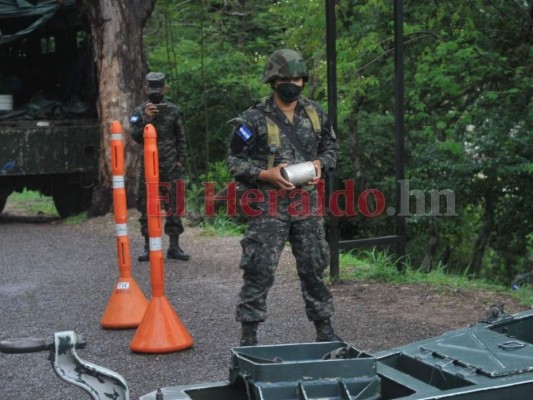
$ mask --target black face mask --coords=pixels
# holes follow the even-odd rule
[[[296,100],[302,91],[302,87],[292,83],[279,83],[275,89],[278,94],[280,98],[283,102],[290,103]]]
[[[148,98],[151,103],[156,104],[160,103],[163,101],[164,95],[160,93],[153,93],[148,95]]]

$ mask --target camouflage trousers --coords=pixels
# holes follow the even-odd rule
[[[170,188],[159,185],[159,197],[169,195],[169,202],[161,201],[162,209],[170,213],[170,215],[165,217],[164,232],[169,236],[177,236],[184,232],[184,228],[181,219],[177,214],[176,207],[176,181],[181,178],[177,166],[169,169],[160,168],[160,183],[170,183]],[[143,164],[142,166],[137,194],[137,202],[136,206],[141,215],[139,219],[141,229],[141,233],[145,238],[148,237],[147,214],[147,195]],[[182,196],[185,194],[178,194]]]
[[[333,298],[323,279],[324,270],[329,263],[329,248],[326,239],[322,218],[310,218],[299,220],[286,220],[270,217],[260,218],[249,220],[248,228],[241,242],[243,251],[239,267],[243,270],[243,285],[240,291],[236,314],[236,320],[241,322],[264,321],[267,316],[267,295],[274,282],[274,277],[281,253],[287,240],[291,243],[292,252],[295,257],[297,271],[301,284],[301,290],[305,305],[305,311],[308,319],[312,321],[325,319],[331,317],[333,313]]]

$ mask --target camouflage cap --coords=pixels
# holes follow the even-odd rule
[[[282,49],[276,51],[270,55],[264,70],[263,82],[266,83],[272,82],[278,78],[302,78],[307,81],[309,74],[304,59],[298,51],[290,49]]]
[[[148,94],[157,93],[161,93],[165,85],[165,76],[163,73],[159,72],[151,72],[146,75],[146,79],[147,87]]]

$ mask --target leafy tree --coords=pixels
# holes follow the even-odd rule
[[[447,2],[405,2],[405,121],[408,187],[425,195],[425,209],[417,209],[417,196],[410,196],[408,217],[409,253],[414,264],[428,270],[438,263],[450,269],[507,281],[525,265],[532,250],[532,222],[528,202],[532,189],[530,184],[533,171],[532,102],[531,24],[533,12],[532,0],[451,0]],[[239,112],[270,91],[259,79],[267,56],[278,47],[292,47],[300,50],[312,69],[305,93],[327,107],[325,7],[323,0],[235,1],[204,0],[196,2],[159,0],[148,25],[144,40],[150,68],[163,70],[171,76],[172,97],[183,109],[189,134],[189,147],[192,155],[189,171],[192,178],[207,174],[213,162],[224,160],[230,133],[226,122],[234,115],[224,98],[223,89],[228,90]],[[358,193],[369,188],[379,189],[386,195],[388,204],[394,204],[394,45],[392,2],[383,0],[342,0],[337,6],[338,137],[341,143],[339,174],[344,179],[355,179]],[[394,233],[394,219],[384,214],[374,219],[359,215],[343,222],[345,238]],[[440,194],[438,208],[431,206],[430,195],[444,190],[455,195],[453,211],[447,209],[449,197]]]
[[[145,41],[151,69],[160,69],[170,74],[171,98],[181,106],[186,122],[190,153],[189,172],[192,178],[208,172],[210,163],[225,158],[229,134],[228,120],[234,117],[232,109],[228,104],[224,94],[226,90],[235,109],[240,111],[249,107],[265,93],[260,79],[266,55],[274,47],[272,43],[282,30],[270,21],[265,12],[270,2],[230,1],[221,2],[213,1],[191,2],[159,1],[150,22]]]

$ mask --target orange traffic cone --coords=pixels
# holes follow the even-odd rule
[[[119,278],[101,320],[101,326],[105,328],[116,329],[134,328],[139,325],[144,315],[148,302],[146,298],[131,275],[131,263],[129,242],[127,230],[127,209],[124,179],[124,149],[121,123],[115,120],[111,126],[111,158],[112,162],[114,217],[116,225],[117,236],[116,238],[118,258]]]
[[[144,153],[145,175],[147,187],[147,216],[150,250],[150,263],[152,294],[152,298],[131,342],[130,347],[132,351],[144,353],[167,353],[187,349],[193,345],[193,339],[170,304],[164,294],[164,269],[162,249],[162,240],[161,205],[158,195],[159,173],[159,166],[156,131],[154,125],[148,124],[144,130]]]

